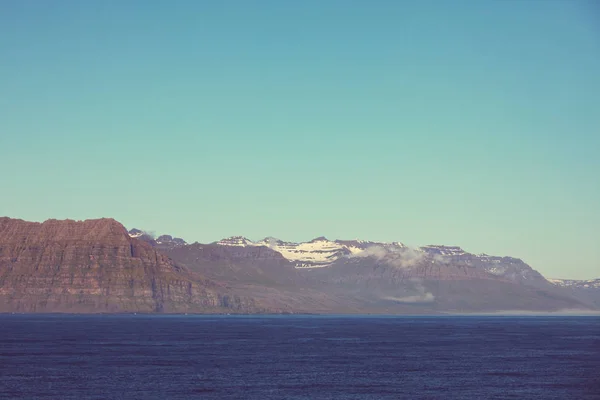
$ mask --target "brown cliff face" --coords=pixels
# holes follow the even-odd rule
[[[121,224],[111,219],[102,219],[81,221],[65,220],[47,220],[43,224],[7,218],[0,218],[0,312],[248,312],[263,311],[252,299],[235,296],[225,287],[176,265],[167,257],[145,242],[131,238]]]

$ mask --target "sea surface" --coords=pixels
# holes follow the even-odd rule
[[[600,317],[461,317],[234,316],[59,315],[0,315],[0,399],[392,399],[600,399]]]

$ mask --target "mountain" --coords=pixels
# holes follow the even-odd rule
[[[548,281],[537,271],[520,259],[511,257],[506,257],[492,256],[485,254],[476,255],[465,251],[461,248],[457,246],[430,245],[419,248],[424,252],[435,257],[440,256],[447,262],[453,264],[460,264],[473,267],[484,270],[488,273],[502,279],[537,287],[548,288]]]
[[[300,244],[269,237],[255,242],[239,235],[208,244],[192,243],[170,235],[156,236],[138,229],[127,230],[113,219],[47,221],[39,223],[0,217],[0,312],[178,312],[201,313],[351,313],[421,314],[459,312],[600,310],[599,281],[548,280],[520,259],[468,253],[458,246],[432,245],[412,249],[398,242],[384,243],[360,240],[330,240],[322,236]]]
[[[428,247],[417,249],[386,250],[380,247],[372,247],[352,257],[341,258],[327,268],[314,268],[307,271],[313,279],[332,284],[347,293],[363,298],[364,302],[391,310],[400,305],[413,305],[426,313],[445,312],[461,312],[530,311],[556,311],[568,309],[589,309],[593,307],[588,301],[572,296],[547,284],[543,285],[529,277],[538,273],[529,271],[530,267],[509,258],[470,255],[466,252]]]
[[[181,265],[186,265],[190,269],[221,280],[270,283],[293,281],[297,278],[298,274],[294,267],[279,253],[265,246],[240,247],[224,246],[216,244],[203,244],[195,243],[190,245],[180,246],[174,246],[162,251]]]
[[[328,313],[332,312],[347,313],[357,313],[365,311],[359,303],[342,293],[331,293],[318,282],[313,281],[308,278],[280,253],[266,246],[252,245],[244,245],[234,246],[216,243],[204,244],[195,243],[190,245],[164,249],[164,253],[181,265],[223,283],[240,295],[253,297],[268,308],[291,313]]]
[[[301,243],[289,242],[271,237],[256,241],[240,236],[234,236],[208,244],[185,245],[167,250],[166,254],[178,262],[213,279],[221,279],[238,288],[243,286],[251,292],[265,292],[277,288],[278,294],[288,298],[297,296],[299,290],[328,294],[327,299],[320,297],[320,308],[335,312],[337,304],[347,304],[350,308],[364,312],[460,312],[514,310],[555,311],[565,309],[586,309],[597,306],[589,297],[578,296],[556,287],[521,259],[468,253],[458,246],[430,245],[412,249],[399,242],[385,243],[361,240],[329,240],[323,236]]]
[[[112,219],[102,219],[81,221],[65,220],[50,220],[40,223],[0,217],[0,312],[246,312],[263,311],[252,299],[237,296],[224,286],[176,264],[145,241],[132,238],[121,224]]]
[[[156,240],[146,238],[147,242],[181,265],[192,271],[224,284],[240,296],[250,296],[267,308],[278,312],[301,313],[326,313],[330,312],[357,313],[366,311],[360,305],[342,294],[329,293],[321,288],[321,284],[310,280],[298,271],[295,264],[287,259],[279,252],[263,243],[251,241],[241,236],[236,236],[205,244],[196,243],[181,245],[167,241],[160,243]],[[272,242],[273,238],[267,238],[262,242]],[[135,235],[137,230],[131,230],[129,235]]]
[[[349,252],[343,245],[328,241],[324,238],[318,238],[306,243],[299,244],[268,238],[255,242],[241,236],[234,236],[207,244],[194,243],[182,246],[161,247],[161,251],[179,264],[214,280],[224,283],[241,295],[251,296],[267,307],[281,311],[299,313],[355,313],[382,312],[381,308],[364,302],[362,298],[353,296],[326,282],[316,280],[304,273],[308,265],[318,268],[323,268],[325,264],[322,260],[330,259],[334,261],[339,257]],[[156,241],[152,241],[153,245],[160,248]],[[397,310],[410,313],[412,310]],[[288,258],[284,257],[282,251]]]
[[[600,279],[584,280],[560,279],[548,279],[549,283],[562,289],[564,293],[579,299],[584,302],[592,305],[596,308],[600,309]]]
[[[294,264],[296,268],[308,268],[325,267],[331,265],[336,261],[341,258],[357,254],[372,246],[377,246],[395,248],[393,247],[401,248],[406,247],[399,242],[389,243],[380,243],[357,240],[341,240],[331,241],[324,237],[319,237],[307,242],[293,243],[295,242],[287,242],[271,237],[255,242],[241,236],[235,236],[223,239],[214,243],[221,246],[242,247],[267,247],[279,253],[285,258]]]
[[[385,243],[361,240],[329,240],[324,237],[320,237],[307,242],[294,243],[272,238],[268,238],[255,242],[240,236],[236,236],[220,240],[214,243],[222,246],[243,247],[266,246],[278,252],[298,268],[314,268],[331,266],[338,261],[362,254],[388,253],[392,254],[404,251],[406,257],[408,247],[399,242]],[[522,283],[538,287],[550,287],[549,283],[541,274],[519,259],[511,257],[501,257],[484,254],[476,255],[465,251],[457,246],[429,245],[415,249],[411,252],[419,255],[429,255],[433,260],[437,259],[447,264],[471,266],[505,280]]]

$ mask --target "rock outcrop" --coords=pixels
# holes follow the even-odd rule
[[[225,286],[177,265],[146,242],[130,237],[126,229],[114,219],[102,219],[81,221],[65,220],[50,220],[40,223],[0,217],[0,312],[207,312],[258,312],[266,311],[250,298],[237,296]]]

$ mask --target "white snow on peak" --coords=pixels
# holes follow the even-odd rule
[[[348,252],[347,247],[324,238],[318,238],[308,242],[298,243],[294,243],[278,241],[262,241],[254,244],[266,246],[282,254],[283,257],[295,263],[297,267],[325,266],[329,265]]]
[[[600,289],[600,279],[581,280],[565,279],[557,279],[547,278],[547,281],[557,286],[565,287],[569,287],[591,289]]]
[[[285,242],[272,237],[268,237],[260,241],[255,242],[241,236],[233,236],[216,242],[217,245],[247,247],[250,246],[263,246],[268,247],[282,254],[282,256],[295,264],[296,268],[313,268],[329,266],[337,260],[343,257],[355,255],[362,252],[366,249],[373,246],[379,246],[390,249],[395,248],[404,248],[406,246],[399,242],[385,243],[379,243],[361,240],[335,241],[330,240],[324,237],[318,237],[308,242],[302,242],[298,243],[290,242]]]
[[[216,244],[226,246],[236,246],[240,247],[255,246],[256,244],[250,240],[242,236],[231,236],[233,237],[225,238],[217,242],[216,243]]]
[[[128,231],[128,235],[132,238],[138,238],[144,236],[146,233],[141,230],[135,228]]]
[[[427,252],[432,252],[437,253],[443,256],[457,256],[466,254],[466,252],[461,248],[457,246],[433,245],[429,245],[427,246],[423,246],[420,248]]]

